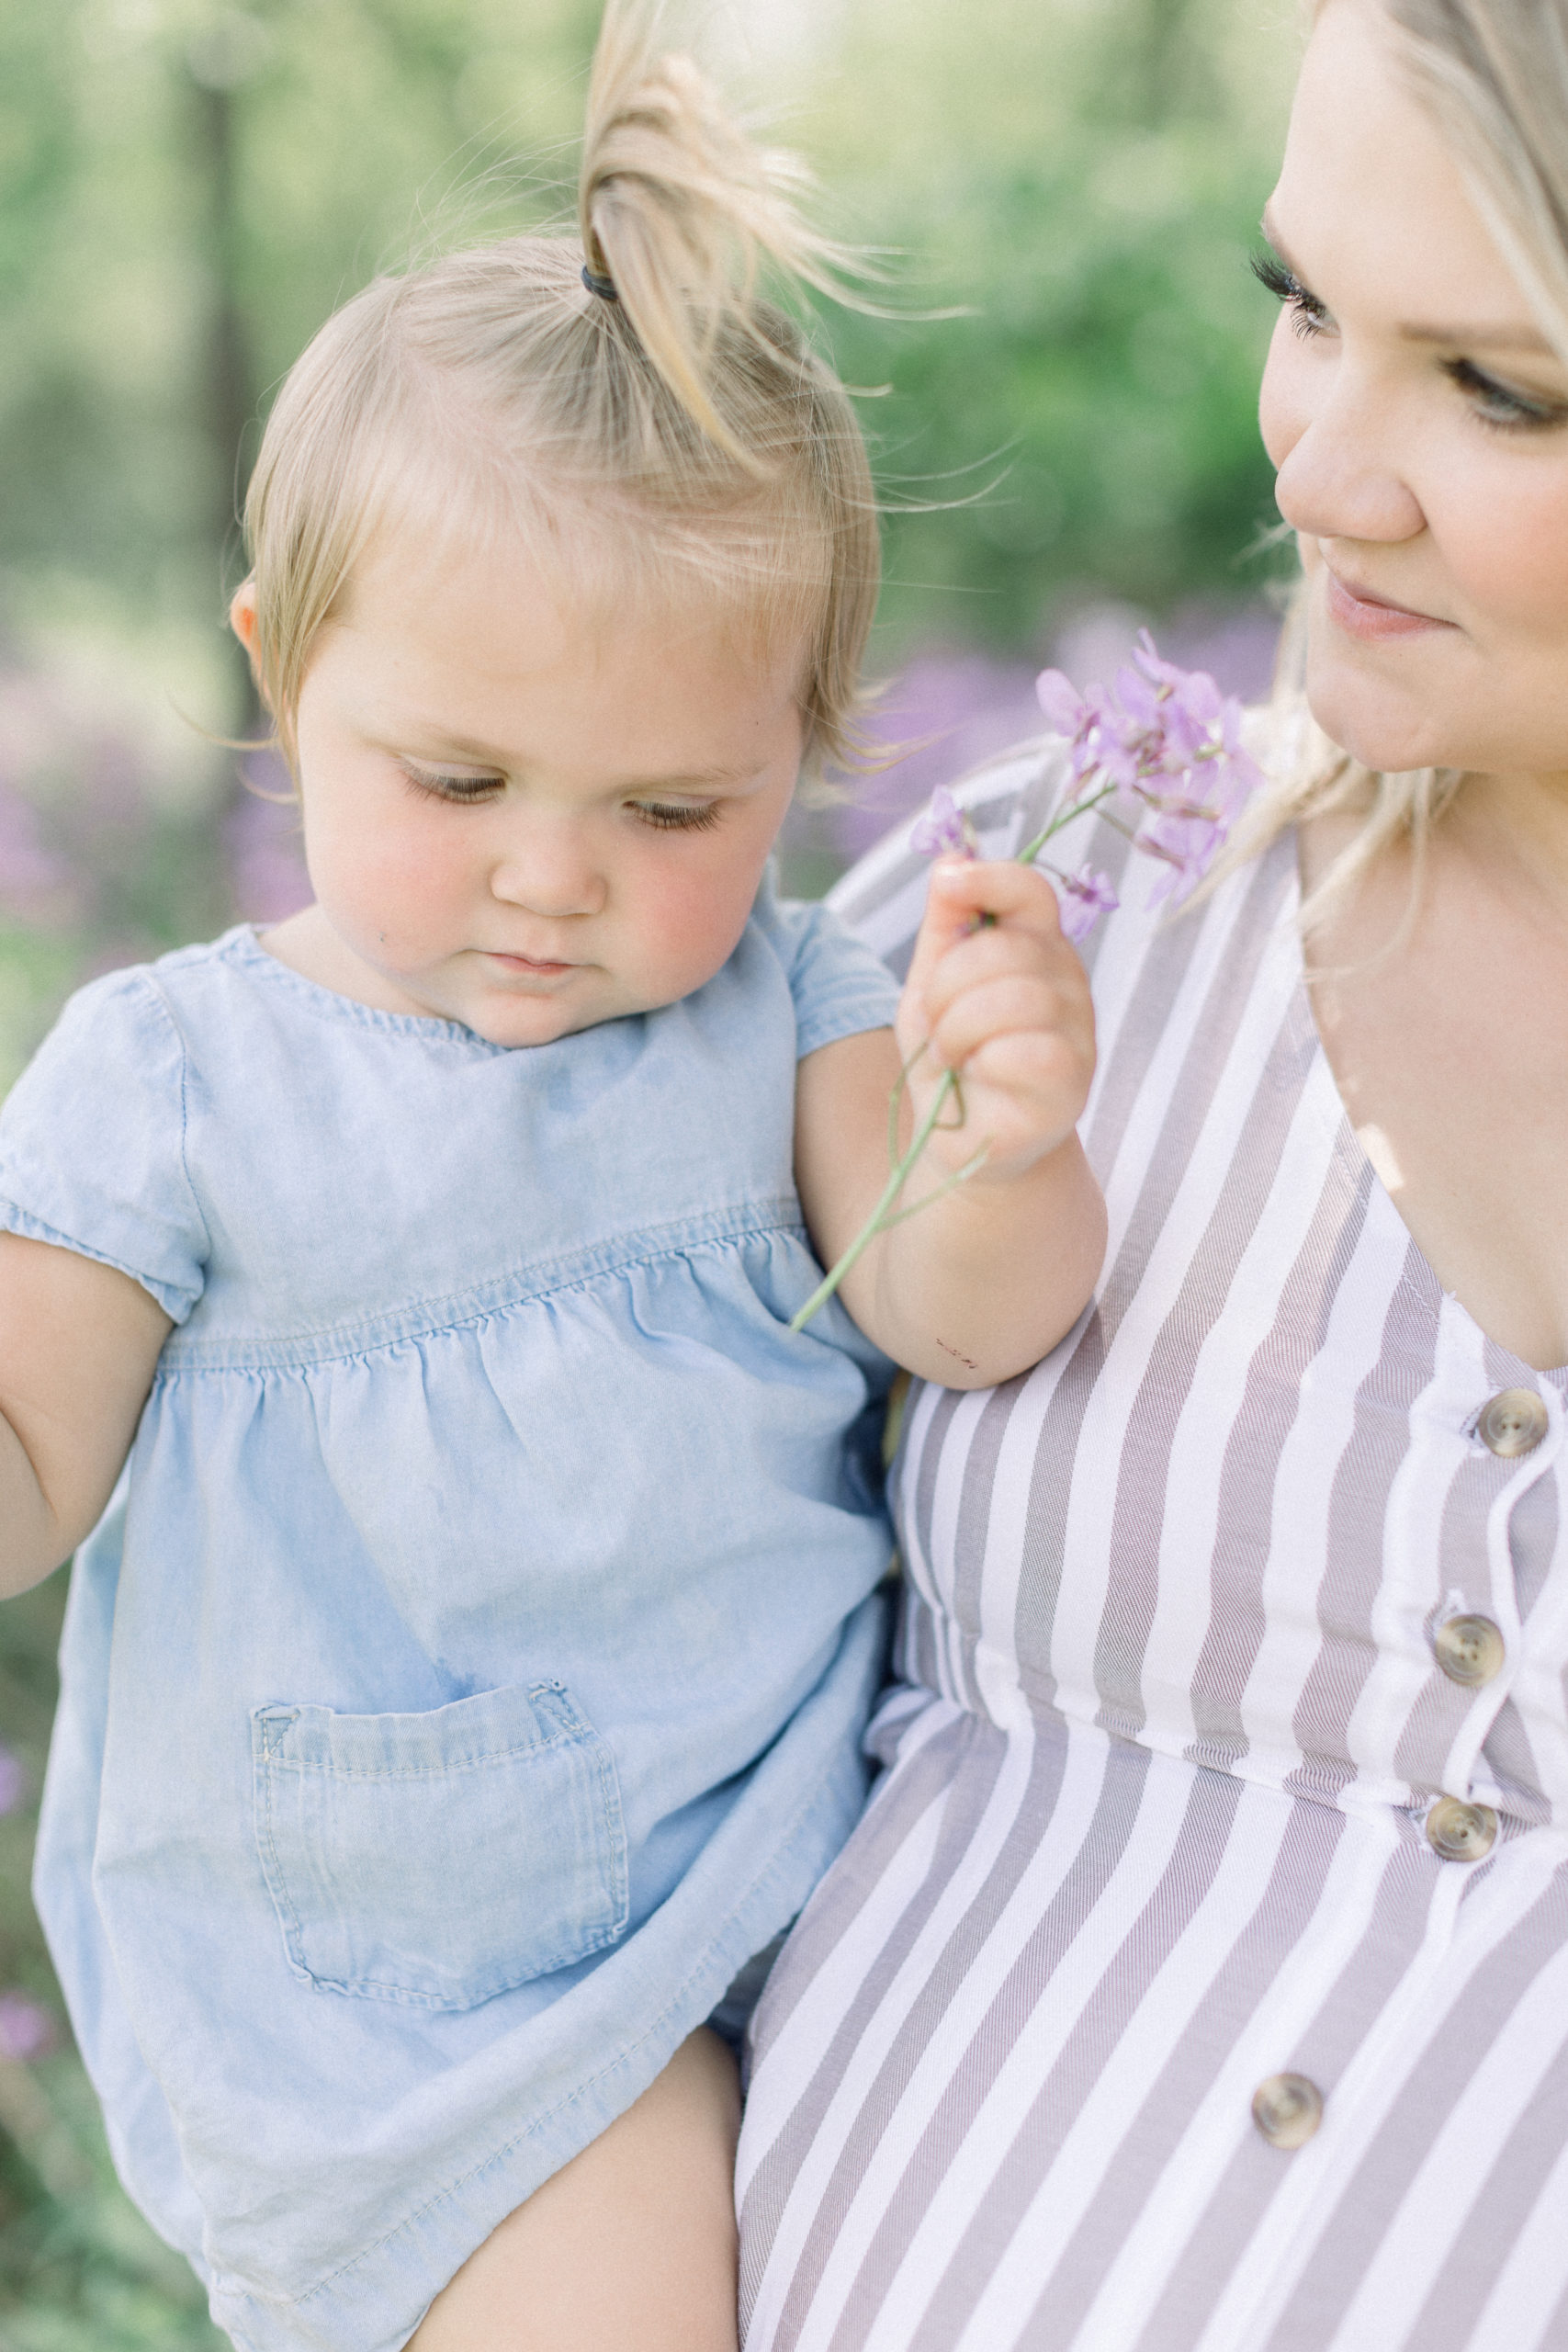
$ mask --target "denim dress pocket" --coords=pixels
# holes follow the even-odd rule
[[[252,1713],[256,1826],[261,1860],[292,1964],[320,1987],[336,1993],[458,2011],[579,1961],[615,1941],[628,1920],[627,1859],[617,1779],[611,1752],[558,1683],[498,1689],[426,1713],[353,1715],[310,1704],[262,1706]]]

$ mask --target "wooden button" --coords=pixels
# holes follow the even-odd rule
[[[1451,1681],[1463,1686],[1480,1686],[1494,1679],[1505,1662],[1506,1649],[1501,1632],[1492,1620],[1481,1615],[1460,1615],[1439,1624],[1434,1635],[1434,1650],[1440,1668]]]
[[[1322,2122],[1324,2105],[1322,2095],[1311,2079],[1292,2072],[1268,2077],[1257,2089],[1252,2103],[1252,2119],[1259,2133],[1272,2145],[1284,2150],[1296,2150],[1313,2137]]]
[[[1547,1433],[1550,1420],[1544,1402],[1536,1392],[1523,1388],[1509,1388],[1496,1394],[1481,1412],[1477,1431],[1493,1454],[1505,1458],[1520,1456],[1534,1451]]]
[[[1439,1797],[1426,1815],[1425,1832],[1429,1844],[1443,1860],[1470,1863],[1484,1857],[1495,1842],[1498,1826],[1496,1813],[1488,1806],[1469,1804],[1450,1796]]]

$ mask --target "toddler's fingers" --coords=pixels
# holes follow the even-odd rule
[[[949,946],[926,974],[920,1001],[926,1024],[932,1030],[950,1008],[968,993],[1005,978],[1036,979],[1059,989],[1066,999],[1079,998],[1088,1008],[1089,982],[1078,956],[1058,930],[1052,937],[1014,923],[975,930]]]
[[[974,1093],[985,1089],[990,1101],[984,1116],[988,1129],[1000,1121],[1013,1126],[1033,1127],[1043,1116],[1059,1120],[1064,1129],[1075,1123],[1086,1101],[1092,1067],[1071,1042],[1057,1034],[1032,1030],[992,1035],[978,1046],[966,1062],[962,1074],[964,1086]]]
[[[929,904],[953,936],[963,935],[987,914],[999,922],[1025,926],[1051,938],[1060,933],[1057,898],[1047,878],[1036,869],[1012,861],[965,861],[953,858],[942,860],[933,869]]]
[[[1094,1033],[1092,1010],[1086,992],[1057,986],[1052,978],[1035,973],[999,976],[964,991],[945,1008],[931,1027],[930,1043],[934,1056],[945,1067],[964,1070],[989,1043],[1010,1036],[1036,1035],[1058,1041],[1070,1054],[1092,1067]]]
[[[1060,939],[1060,922],[1055,893],[1043,876],[1014,862],[980,862],[944,857],[932,868],[927,908],[909,971],[908,987],[922,1001],[932,971],[948,951],[973,933],[986,916],[1005,926],[1025,928],[1042,939]]]

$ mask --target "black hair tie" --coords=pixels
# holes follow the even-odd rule
[[[597,273],[585,264],[581,272],[582,283],[591,293],[608,302],[618,302],[619,297],[614,282],[609,277]]]

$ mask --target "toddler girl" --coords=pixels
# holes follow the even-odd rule
[[[1093,1054],[1087,991],[1043,880],[1015,866],[944,866],[899,1014],[883,969],[821,910],[775,900],[766,863],[804,755],[843,751],[876,579],[875,518],[863,448],[843,391],[752,285],[760,258],[820,270],[780,177],[617,5],[592,82],[579,243],[524,237],[369,288],[321,330],[276,401],[247,506],[254,570],[232,611],[297,777],[315,904],[262,936],[250,928],[96,982],[74,998],[0,1120],[0,1580],[19,1589],[80,1544],[40,1847],[38,1897],[127,2187],[207,2281],[216,2319],[249,2352],[551,2346],[715,2352],[734,2342],[728,2170],[734,2064],[703,2023],[796,1912],[852,1825],[863,1791],[857,1739],[880,1667],[886,1536],[866,1450],[890,1357],[930,1377],[987,1384],[1032,1363],[1077,1317],[1099,1264],[1100,1206],[1073,1136]],[[975,1180],[883,1238],[804,1333],[788,1322],[882,1189],[890,1089],[926,1042],[908,1089],[918,1112],[946,1064],[964,1071],[965,1125],[934,1139],[928,1186],[989,1145]]]

